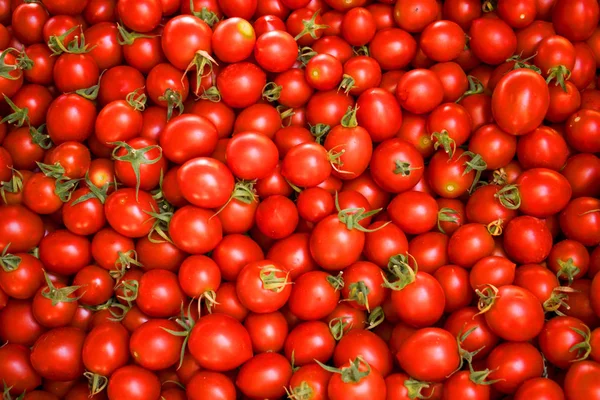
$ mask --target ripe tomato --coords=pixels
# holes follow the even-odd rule
[[[136,303],[142,312],[150,317],[161,318],[165,318],[174,316],[178,314],[182,308],[185,296],[180,287],[177,275],[170,271],[158,269],[154,269],[144,273],[139,281],[138,295],[136,301]]]
[[[151,372],[143,368],[133,365],[127,365],[116,370],[110,377],[107,390],[109,398],[127,398],[133,400],[159,400],[161,391],[161,383],[157,376]]]
[[[148,235],[152,228],[154,219],[149,213],[158,211],[158,205],[150,193],[141,190],[137,191],[132,188],[123,188],[117,190],[108,196],[104,205],[106,217],[109,224],[113,229],[124,236],[135,238],[139,238]]]
[[[32,390],[41,385],[41,378],[32,366],[30,362],[30,350],[24,346],[9,343],[0,348],[0,355],[5,362],[0,368],[0,374],[3,378],[8,389],[8,393],[17,394]]]
[[[567,238],[577,241],[586,246],[595,246],[600,244],[600,226],[599,222],[600,214],[597,210],[600,208],[600,200],[589,197],[581,197],[571,201],[560,215],[560,225],[561,229]]]
[[[514,396],[514,400],[523,400],[531,398],[535,398],[535,396],[540,396],[543,398],[550,400],[560,400],[564,399],[564,392],[560,385],[553,381],[547,378],[533,378],[524,382],[517,391]]]
[[[215,371],[228,371],[238,367],[253,357],[251,338],[243,325],[230,316],[216,313],[204,316],[197,321],[192,330],[189,337],[188,346],[191,353],[201,367]]]
[[[281,265],[276,264],[269,260],[264,260],[247,264],[240,272],[236,281],[236,292],[242,304],[252,312],[265,313],[273,312],[279,310],[287,301],[290,295],[292,289],[288,280],[289,276]]]
[[[588,39],[593,33],[599,19],[600,9],[597,2],[586,0],[579,0],[571,2],[563,0],[557,0],[552,10],[552,22],[558,34],[563,36],[572,41],[582,41]]]
[[[413,191],[406,191],[396,196],[387,207],[387,211],[391,220],[395,224],[404,232],[410,234],[419,234],[427,232],[434,228],[437,222],[438,206],[434,198],[429,194],[423,192]]]
[[[469,45],[475,55],[482,61],[491,65],[498,65],[513,55],[517,47],[517,37],[509,25],[500,18],[486,18],[482,17],[473,21],[469,31],[470,40]]]
[[[16,253],[12,256],[18,257],[18,263],[15,270],[7,267],[0,269],[0,288],[10,297],[18,299],[27,299],[31,298],[42,284],[44,280],[43,269],[43,264],[35,257],[26,253]],[[6,266],[9,256],[5,255],[0,259]]]
[[[542,331],[544,324],[544,311],[538,299],[529,291],[520,287],[511,285],[505,285],[493,291],[493,296],[489,303],[484,303],[482,310],[485,314],[486,321],[493,332],[505,340],[518,341],[527,341],[535,337]]]
[[[430,326],[440,319],[444,311],[445,305],[445,296],[443,288],[437,280],[431,275],[425,272],[418,271],[412,281],[404,286],[393,286],[394,282],[389,285],[392,289],[391,300],[395,311],[402,321],[412,326],[419,328]],[[406,307],[405,304],[411,304],[411,307]]]
[[[181,329],[178,324],[170,320],[153,319],[146,322],[135,329],[131,336],[129,347],[132,356],[137,363],[148,370],[159,370],[168,368],[179,361],[181,347],[183,344],[183,338],[172,334],[168,331],[173,331],[177,332]]]
[[[520,216],[510,221],[504,232],[504,247],[507,253],[512,260],[520,264],[540,263],[546,258],[552,249],[552,235],[546,224],[542,221],[536,218],[529,216]]]
[[[295,146],[288,151],[283,160],[281,174],[292,184],[301,187],[309,188],[318,185],[328,178],[332,170],[328,152],[322,146],[315,143],[304,143]]]
[[[88,138],[93,133],[96,116],[96,108],[92,102],[76,94],[63,94],[56,98],[49,106],[46,119],[46,125],[47,131],[53,143],[57,145],[69,141],[75,141],[82,142]]]
[[[356,358],[354,361],[346,362],[332,376],[328,385],[328,395],[330,400],[340,400],[350,398],[357,398],[368,393],[370,399],[377,400],[384,400],[386,397],[386,388],[384,378],[378,370],[373,368],[366,362],[360,358]],[[352,376],[351,379],[342,379],[342,376]],[[330,369],[331,373],[336,369]]]
[[[121,324],[112,322],[107,322],[94,327],[87,335],[83,344],[82,357],[85,368],[92,373],[104,376],[109,376],[116,370],[126,364],[129,358],[128,345],[129,347],[129,333]]]
[[[43,378],[61,381],[66,381],[73,380],[82,375],[84,371],[84,367],[81,354],[85,337],[85,333],[78,328],[66,327],[54,329],[44,334],[37,340],[32,349],[31,356],[31,364],[35,369]],[[48,362],[52,360],[55,362]]]
[[[223,206],[227,203],[234,188],[234,178],[229,169],[221,162],[211,158],[205,157],[198,157],[185,162],[177,173],[177,181],[184,198],[195,206],[206,208],[219,208]]]
[[[235,135],[227,144],[226,155],[227,163],[233,174],[240,179],[251,180],[264,178],[276,167],[279,157],[278,151],[273,141],[264,135],[251,132],[243,132]]]
[[[125,26],[135,31],[144,33],[152,31],[160,22],[162,15],[162,8],[160,0],[144,0],[140,1],[124,0],[118,0],[117,5],[117,11]]]
[[[389,192],[400,193],[405,192],[413,188],[423,176],[424,168],[423,158],[414,146],[404,140],[396,138],[387,140],[381,143],[375,150],[371,158],[370,167],[371,175],[376,183],[383,189]]]
[[[371,367],[376,369],[385,377],[389,375],[393,367],[392,355],[387,345],[382,339],[372,332],[365,330],[352,330],[344,335],[335,348],[334,356],[334,365],[340,367],[350,359],[354,359],[359,356],[362,356],[364,361],[368,363]]]
[[[397,360],[404,371],[415,379],[423,381],[434,382],[440,382],[457,369],[460,363],[460,358],[456,338],[446,331],[439,328],[426,328],[415,331],[401,346],[396,356]]]
[[[513,135],[522,135],[532,131],[540,125],[546,115],[550,102],[550,97],[548,87],[541,75],[529,69],[517,69],[506,74],[497,85],[492,96],[492,110],[494,118],[501,129]]]
[[[499,380],[493,383],[493,388],[502,393],[509,394],[516,392],[520,385],[524,382],[529,379],[540,377],[543,372],[543,358],[539,351],[531,344],[524,342],[505,342],[494,348],[487,360],[487,366],[492,372],[487,379],[494,380]]]
[[[251,55],[253,50],[256,39],[254,29],[250,23],[242,18],[234,17],[226,20],[216,26],[211,39],[212,48],[216,56],[221,60],[227,63],[233,63],[242,61]],[[206,48],[201,50],[209,51]],[[189,32],[185,37],[189,36]]]
[[[424,114],[430,112],[442,102],[444,95],[444,90],[441,81],[433,71],[425,69],[416,69],[408,72],[403,75],[398,82],[396,96],[401,106],[408,111],[415,114]]]
[[[263,88],[266,83],[266,75],[264,71],[254,64],[247,62],[240,62],[229,65],[221,71],[217,78],[217,86],[224,102],[229,106],[233,108],[245,108],[257,102],[261,97]]]
[[[540,218],[548,217],[557,213],[564,209],[571,197],[571,188],[568,180],[558,172],[544,168],[535,168],[524,172],[520,175],[516,182],[518,186],[521,200],[520,210],[525,214]]]
[[[41,241],[39,245],[39,259],[44,265],[45,271],[63,275],[71,275],[76,273],[91,262],[91,246],[90,242],[86,237],[76,235],[66,230],[61,229],[52,232],[45,236]]]
[[[255,397],[274,398],[279,398],[285,395],[287,386],[292,375],[292,367],[285,357],[277,353],[263,353],[255,356],[244,364],[237,375],[236,382],[237,387],[247,396]]]
[[[565,137],[568,144],[577,150],[586,153],[591,152],[596,153],[600,149],[600,145],[598,143],[598,139],[600,132],[599,128],[600,120],[600,112],[592,109],[582,109],[570,116],[565,125],[566,127],[566,133]]]

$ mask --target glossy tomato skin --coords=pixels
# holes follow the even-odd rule
[[[533,378],[524,382],[517,391],[514,396],[514,400],[522,400],[540,397],[547,400],[563,400],[565,399],[563,390],[559,384],[554,381],[547,378]]]
[[[597,397],[600,390],[596,383],[596,379],[600,373],[600,366],[597,362],[591,361],[583,361],[574,364],[569,368],[565,377],[564,389],[567,400],[574,400],[580,398],[592,398]]]
[[[359,398],[363,396],[369,396],[370,399],[377,400],[384,400],[386,397],[386,388],[384,378],[378,370],[366,366],[369,364],[362,363],[359,367],[359,371],[364,372],[371,371],[355,383],[343,381],[340,374],[336,373],[331,378],[328,385],[328,395],[330,400],[340,400],[350,398]],[[346,362],[342,368],[346,367],[350,364]]]
[[[497,346],[488,357],[487,362],[487,367],[493,371],[490,375],[490,379],[501,379],[492,386],[501,393],[510,394],[514,393],[522,383],[529,379],[542,376],[543,370],[543,358],[539,351],[531,344],[524,342],[506,342]]]
[[[73,234],[67,230],[60,229],[50,233],[41,240],[39,248],[39,257],[45,267],[45,271],[65,275],[72,275],[91,263],[91,243],[86,237]]]
[[[142,312],[152,317],[160,317],[164,318],[173,316],[178,314],[184,301],[184,295],[179,285],[177,276],[172,272],[165,270],[155,269],[144,273],[139,282],[139,288],[136,303]]]
[[[92,102],[76,94],[63,94],[55,99],[49,106],[47,116],[46,125],[49,136],[56,145],[68,141],[77,141],[82,142],[90,136],[93,132],[96,115],[96,108]]]
[[[506,227],[504,233],[504,247],[511,259],[516,262],[521,264],[538,263],[544,260],[548,255],[552,247],[552,234],[544,222],[534,217],[528,216],[521,216],[512,220]]]
[[[236,384],[245,395],[254,397],[277,398],[283,396],[288,383],[292,375],[292,367],[285,357],[277,353],[262,353],[254,357],[244,364],[237,375]]]
[[[318,223],[311,234],[310,243],[310,251],[315,261],[325,270],[341,270],[346,268],[359,259],[363,249],[365,240],[365,233],[356,229],[348,229],[344,223],[342,223],[337,215],[330,215]]]
[[[129,358],[128,348],[129,344],[129,333],[121,324],[113,322],[107,322],[94,327],[87,335],[83,344],[82,357],[85,368],[89,371],[104,376],[109,376],[117,369],[125,365]]]
[[[550,96],[547,84],[540,75],[529,69],[518,69],[510,72],[503,77],[494,90],[492,97],[492,112],[499,127],[508,133],[519,136],[532,131],[540,125],[546,115],[550,102]]]
[[[191,377],[190,381],[186,384],[186,390],[187,398],[191,400],[201,400],[205,398],[209,398],[217,400],[235,400],[236,396],[236,389],[230,378],[223,374],[217,372],[205,371],[199,371]]]
[[[334,354],[334,364],[339,367],[346,363],[350,359],[354,359],[358,356],[362,356],[367,363],[372,367],[376,369],[385,377],[390,374],[393,366],[392,355],[386,343],[374,333],[366,330],[352,330],[344,335],[336,347]]]
[[[42,335],[34,345],[31,354],[31,361],[33,366],[43,378],[63,381],[74,380],[84,372],[84,366],[81,357],[81,353],[85,337],[85,333],[78,328],[65,327],[54,329]],[[52,360],[56,363],[49,363],[48,360]]]
[[[247,62],[233,63],[223,69],[217,78],[217,86],[221,94],[223,101],[232,108],[245,108],[257,102],[261,98],[262,90],[266,83],[266,75],[264,71],[254,64]]]
[[[253,350],[255,353],[272,352],[278,352],[283,349],[285,339],[288,333],[288,324],[285,318],[281,312],[274,312],[272,313],[250,313],[246,318],[244,322],[244,326],[248,332],[252,340]]]
[[[292,288],[288,281],[289,276],[281,265],[276,264],[269,260],[264,260],[248,264],[241,270],[237,278],[236,285],[236,292],[242,304],[252,312],[265,313],[273,312],[279,310],[287,301],[290,296]],[[268,288],[265,280],[265,276],[272,276],[278,279],[277,288]]]
[[[448,332],[439,328],[425,328],[416,331],[401,345],[396,357],[401,366],[409,375],[415,379],[433,382],[439,382],[444,380],[458,367],[460,360],[456,339]],[[431,364],[433,359],[436,363]],[[433,364],[435,368],[431,368]]]
[[[152,319],[137,327],[131,336],[129,347],[132,356],[136,363],[149,370],[160,370],[168,368],[176,364],[179,360],[180,354],[179,350],[183,344],[183,338],[172,334],[166,330],[177,331],[181,328],[175,322],[168,320]]]
[[[243,325],[230,316],[222,314],[210,314],[201,318],[195,325],[190,335],[188,344],[190,351],[201,367],[217,371],[227,371],[236,368],[253,357],[253,353],[251,339]]]
[[[502,20],[498,18],[479,18],[474,20],[470,28],[469,35],[475,39],[470,42],[470,46],[476,56],[484,62],[491,65],[496,65],[502,63],[513,54],[517,46],[517,38],[511,27]]]
[[[486,321],[494,333],[507,340],[518,341],[526,341],[535,337],[542,331],[544,324],[544,310],[536,297],[532,293],[525,289],[511,285],[508,285],[498,288],[498,292],[490,309],[486,311],[485,315]]]
[[[158,207],[156,202],[149,193],[141,190],[138,192],[133,188],[122,188],[112,193],[107,199],[105,203],[105,212],[109,225],[119,233],[125,236],[133,238],[138,238],[148,235],[152,227],[153,219],[147,212],[156,212]]]
[[[418,272],[414,282],[409,284],[402,289],[392,291],[391,300],[395,310],[401,320],[410,325],[419,328],[430,326],[440,319],[444,311],[445,305],[445,296],[443,288],[437,280],[431,275],[425,272]],[[412,304],[412,307],[405,307],[404,304]]]
[[[157,376],[145,369],[134,365],[127,365],[116,370],[110,377],[108,385],[108,394],[109,398],[127,398],[133,400],[159,400],[161,391],[161,383]]]
[[[576,361],[579,355],[577,351],[568,351],[574,346],[585,341],[584,337],[575,330],[585,332],[587,328],[582,322],[576,318],[565,316],[560,316],[547,322],[539,337],[539,341],[540,349],[545,358],[554,365],[560,368],[566,369]]]
[[[431,111],[443,101],[444,92],[441,80],[438,77],[433,71],[425,69],[415,69],[403,75],[398,82],[398,86],[396,92],[396,96],[401,106],[408,111],[415,114],[424,114]]]
[[[0,373],[9,388],[9,393],[14,394],[22,393],[26,391],[32,391],[41,384],[41,377],[33,368],[30,361],[30,350],[26,347],[21,345],[9,343],[0,348],[0,356],[4,360],[4,364],[0,368]]]
[[[43,264],[35,257],[26,253],[18,253],[13,254],[21,259],[17,269],[12,271],[0,270],[0,288],[9,296],[18,299],[27,299],[31,298],[42,284],[44,280],[43,271]]]

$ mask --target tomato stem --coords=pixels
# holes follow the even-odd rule
[[[443,207],[445,208],[440,209],[438,213],[437,227],[440,232],[446,234],[445,230],[441,227],[441,223],[444,222],[455,223],[453,224],[459,225],[459,219],[458,212],[451,208]]]
[[[433,395],[433,389],[429,396],[425,396],[421,393],[423,389],[430,388],[431,384],[427,382],[423,382],[419,381],[410,378],[404,381],[404,385],[408,392],[408,398],[413,399],[430,399]]]
[[[195,10],[194,1],[190,0],[190,10],[191,14],[207,23],[211,28],[220,20],[217,14],[211,11],[206,7],[202,7],[200,12]]]
[[[341,340],[346,331],[352,329],[352,323],[345,321],[348,317],[343,316],[334,318],[329,321],[329,328],[333,338],[337,341]]]
[[[159,100],[167,102],[167,121],[169,121],[173,114],[173,110],[176,108],[179,112],[179,114],[182,114],[184,110],[183,100],[180,92],[172,89],[171,88],[167,88],[162,96],[159,97]]]
[[[262,93],[262,97],[266,99],[266,100],[270,102],[274,102],[278,100],[280,97],[282,89],[282,86],[278,85],[274,82],[268,82],[263,88]]]
[[[4,181],[0,182],[0,197],[6,205],[8,203],[6,196],[6,193],[20,193],[23,189],[23,175],[17,170],[11,167],[11,169],[13,172],[9,181]]]
[[[198,98],[203,99],[216,103],[221,101],[221,96],[220,92],[217,87],[213,85],[209,88],[205,90],[203,88],[203,93]]]
[[[302,23],[304,26],[303,30],[294,38],[296,41],[302,37],[308,34],[314,39],[318,39],[317,31],[329,28],[329,26],[321,24],[316,24],[316,19],[321,11],[317,9],[309,20],[303,20]]]
[[[1,124],[7,122],[10,124],[14,124],[15,127],[22,127],[25,123],[30,124],[28,113],[29,111],[27,107],[19,108],[9,97],[4,94],[4,98],[6,102],[10,107],[14,111],[10,114],[9,114],[0,121]]]
[[[373,311],[371,311],[368,317],[367,322],[368,325],[366,329],[369,330],[373,329],[378,326],[385,321],[385,314],[383,309],[381,306],[377,306]]]
[[[314,51],[311,47],[306,46],[298,49],[298,55],[297,60],[303,64],[303,66],[306,66],[311,59],[318,54],[318,53]]]
[[[329,366],[322,363],[317,360],[314,361],[328,372],[337,373],[341,374],[341,378],[342,382],[347,383],[357,383],[367,376],[371,373],[371,367],[363,358],[359,356],[355,360],[351,362],[349,366],[340,369]],[[366,367],[366,371],[360,371],[360,364]]]
[[[8,252],[11,243],[8,243],[5,248],[4,248],[0,258],[0,265],[5,272],[11,272],[17,270],[19,266],[22,259],[18,256],[12,254]]]
[[[47,286],[41,291],[41,295],[45,298],[51,300],[52,307],[55,306],[59,303],[64,302],[64,303],[75,302],[80,299],[83,295],[83,293],[77,297],[69,297],[83,286],[71,286],[59,288],[56,288],[47,273],[44,270],[44,276]]]
[[[456,150],[456,143],[454,139],[450,138],[448,131],[444,129],[440,132],[435,132],[431,134],[430,138],[434,143],[434,150],[437,150],[441,146],[448,155],[451,160]]]

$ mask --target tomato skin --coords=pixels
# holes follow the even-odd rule
[[[184,198],[192,204],[199,207],[207,208],[219,208],[225,205],[229,199],[234,187],[234,178],[229,169],[222,163],[214,159],[206,157],[198,157],[185,162],[177,173],[177,181]]]
[[[486,285],[491,285],[498,287],[514,284],[516,265],[506,258],[499,256],[492,255],[481,259],[474,265],[470,272],[470,283],[473,290],[483,290]]]
[[[134,31],[143,33],[152,31],[160,22],[162,15],[162,7],[159,0],[145,0],[141,1],[123,0],[118,0],[117,5],[118,16],[122,19],[125,26]]]
[[[159,400],[161,391],[161,383],[157,376],[151,372],[143,368],[133,365],[128,365],[118,369],[110,376],[108,386],[108,396],[110,399],[125,398],[132,400]]]
[[[486,322],[484,315],[479,313],[478,309],[474,307],[465,307],[454,312],[448,317],[444,325],[444,329],[451,333],[455,337],[473,328],[475,328],[471,334],[462,342],[461,346],[467,351],[472,352],[481,349],[474,357],[475,360],[480,360],[485,358],[496,346],[499,341],[499,337],[490,329]]]
[[[43,265],[38,259],[27,253],[16,253],[15,255],[21,259],[17,269],[13,271],[0,270],[0,288],[10,297],[18,299],[28,299],[34,296],[34,295],[44,281],[43,270]]]
[[[393,223],[397,225],[403,232],[410,234],[419,234],[424,233],[434,228],[437,222],[437,203],[433,197],[426,193],[414,191],[407,191],[396,196],[390,203],[387,208],[388,213]]]
[[[377,146],[371,158],[370,165],[371,175],[376,183],[383,189],[388,192],[401,193],[411,189],[417,184],[423,175],[424,165],[423,158],[419,153],[415,147],[408,142],[398,138],[386,140]]]
[[[244,326],[250,335],[254,353],[274,352],[278,352],[283,349],[284,343],[288,333],[288,325],[286,320],[282,313],[278,312],[260,314],[252,313],[247,316],[244,322]]]
[[[445,305],[445,296],[443,288],[437,280],[431,275],[425,272],[419,271],[416,275],[415,281],[402,289],[392,291],[391,298],[395,311],[402,321],[412,326],[419,328],[430,326],[440,319],[444,311]],[[414,307],[406,307],[405,304],[410,304]]]
[[[43,285],[41,289],[37,292],[32,301],[32,307],[33,315],[40,324],[48,328],[55,328],[67,326],[73,318],[74,315],[78,306],[78,303],[73,295],[69,299],[69,301],[61,301],[55,304],[49,299],[44,297],[42,293],[46,290],[47,286]],[[62,288],[66,285],[57,283],[54,285],[58,288]]]
[[[320,145],[316,143],[304,143],[295,146],[287,152],[283,160],[281,174],[293,184],[302,187],[313,187],[318,185],[326,179],[331,173],[332,169],[327,151]]]
[[[10,389],[8,392],[15,395],[20,393],[32,391],[37,387],[41,385],[41,378],[31,364],[30,359],[30,350],[26,347],[21,345],[9,343],[0,348],[0,356],[4,362],[0,369],[0,374]]]
[[[469,273],[463,268],[457,266],[445,265],[436,270],[434,274],[435,279],[440,283],[444,292],[446,301],[445,304],[445,312],[453,312],[463,308],[472,303],[473,293],[469,288],[467,283],[469,279]]]
[[[135,238],[139,238],[148,235],[152,227],[153,219],[146,212],[154,212],[159,209],[156,202],[149,193],[141,190],[137,194],[135,188],[121,188],[109,195],[104,205],[106,218],[110,226],[116,231],[124,236]]]
[[[50,105],[48,109],[46,122],[47,132],[54,144],[58,145],[67,141],[75,141],[82,142],[88,138],[93,133],[96,114],[96,108],[92,102],[76,94],[63,94],[55,99]]]
[[[488,399],[490,398],[491,390],[489,385],[473,383],[470,378],[470,371],[459,371],[454,374],[443,384],[442,400],[448,400],[458,398],[466,400],[473,400]]]
[[[403,109],[415,114],[422,114],[430,112],[442,102],[444,94],[443,86],[439,78],[433,71],[425,69],[416,69],[408,72],[403,75],[398,82],[396,96]]]
[[[34,317],[32,310],[32,305],[31,301],[11,299],[5,307],[0,312],[0,338],[13,344],[23,345],[29,347],[33,345],[36,341],[46,330],[45,328],[38,323]]]
[[[544,329],[540,332],[539,341],[540,349],[545,358],[554,365],[560,368],[566,369],[578,359],[578,351],[568,351],[573,346],[584,341],[584,337],[574,330],[577,329],[583,332],[587,329],[583,322],[576,318],[565,316],[560,316],[550,320],[544,325]]]
[[[165,330],[177,331],[181,328],[174,322],[169,320],[152,319],[137,327],[130,337],[129,349],[134,360],[143,367],[149,370],[160,370],[168,368],[174,365],[178,362],[180,355],[180,349],[183,344],[183,337],[173,335]]]
[[[177,315],[180,310],[185,299],[184,293],[181,290],[177,276],[172,272],[166,270],[154,269],[144,273],[139,282],[138,296],[136,302],[141,311],[151,317],[160,318],[165,318]]]
[[[519,187],[522,202],[520,209],[523,213],[540,218],[548,217],[557,213],[563,209],[569,202],[572,191],[567,179],[557,172],[549,169],[541,168],[536,168],[523,172],[518,178],[516,183]]]
[[[363,377],[356,383],[352,382],[347,383],[342,380],[341,375],[337,373],[332,376],[328,384],[327,394],[330,400],[339,400],[351,398],[359,398],[366,396],[373,400],[384,400],[386,397],[386,388],[384,378],[377,369],[370,369],[369,374]],[[359,371],[363,372],[367,371],[366,366],[362,362],[359,367]],[[348,367],[350,363],[346,362],[341,368]]]
[[[499,287],[496,299],[490,309],[484,314],[487,322],[491,330],[503,339],[513,341],[526,341],[530,340],[536,336],[542,331],[544,324],[544,311],[539,301],[532,293],[525,289],[511,285],[508,285]]]
[[[599,18],[600,10],[597,2],[585,0],[580,0],[572,2],[561,0],[557,0],[552,10],[552,22],[558,34],[563,36],[572,41],[583,41],[589,38],[593,33],[597,25]]]
[[[279,157],[279,153],[274,143],[266,136],[258,133],[248,132],[244,132],[235,135],[227,144],[226,155],[227,163],[233,174],[240,179],[251,180],[264,178],[276,167]]]
[[[433,192],[445,198],[453,199],[464,195],[472,185],[475,178],[475,170],[467,171],[465,161],[463,158],[464,152],[462,149],[457,149],[451,158],[446,152],[440,149],[433,156],[430,160],[426,176],[428,182]]]
[[[563,390],[559,384],[554,381],[547,378],[533,378],[524,382],[515,393],[514,398],[516,400],[537,399],[537,398],[545,400],[563,400],[565,399]]]
[[[392,223],[383,226],[384,222],[376,222],[368,227],[375,231],[366,233],[365,238],[365,244],[363,252],[364,256],[370,261],[382,268],[387,266],[390,257],[399,254],[405,254],[408,250],[408,242],[405,234],[396,224]]]
[[[542,356],[537,349],[528,343],[522,342],[506,342],[499,345],[492,351],[487,360],[487,367],[494,372],[489,375],[490,379],[502,379],[493,384],[492,387],[502,393],[511,394],[515,392],[522,383],[529,379],[542,376],[543,370],[543,360]]]
[[[332,373],[324,370],[316,363],[312,363],[301,367],[294,372],[290,380],[290,386],[292,390],[303,386],[305,381],[312,391],[315,400],[327,399],[327,385],[331,377]]]
[[[564,137],[555,130],[549,127],[541,126],[532,132],[520,137],[517,146],[517,154],[519,162],[524,169],[541,168],[547,168],[558,171],[564,166],[569,155],[569,151],[566,143]]]
[[[223,69],[217,78],[217,86],[225,103],[232,108],[246,108],[255,103],[261,98],[262,90],[266,83],[266,75],[264,71],[254,64],[247,62],[240,62],[229,65]]]
[[[552,236],[550,231],[544,222],[534,217],[528,216],[519,216],[511,221],[506,227],[504,234],[504,247],[510,258],[514,261],[520,264],[528,264],[541,262],[547,257],[551,250],[552,244]]]
[[[216,400],[236,400],[236,390],[234,385],[228,377],[220,373],[208,371],[200,371],[194,374],[186,386],[186,394],[188,399],[193,400],[201,400],[205,398],[210,398]]]
[[[586,153],[597,153],[600,149],[600,145],[598,139],[600,136],[600,112],[592,109],[581,109],[569,117],[565,125],[566,127],[566,137],[567,143],[578,151]]]
[[[409,243],[408,252],[414,259],[411,261],[411,265],[418,265],[418,270],[432,274],[441,267],[448,264],[447,250],[448,244],[448,236],[439,232],[427,232],[418,235],[412,238]]]
[[[511,27],[502,20],[498,18],[478,18],[472,22],[469,32],[469,36],[474,39],[470,41],[470,46],[474,53],[479,59],[487,64],[493,65],[497,65],[503,62],[513,54],[517,47],[517,38]]]
[[[94,327],[87,335],[83,345],[82,356],[83,364],[88,371],[104,376],[109,376],[116,370],[126,365],[129,358],[128,348],[129,346],[129,332],[120,323],[108,322]]]
[[[285,357],[276,353],[263,353],[257,355],[245,363],[240,370],[236,379],[236,385],[246,396],[270,398],[278,398],[285,395],[285,390],[292,375],[292,367]]]
[[[83,236],[76,235],[66,230],[61,229],[50,233],[41,240],[39,247],[39,258],[44,265],[46,271],[63,275],[71,275],[76,273],[91,262],[91,245],[89,240]]]
[[[242,61],[251,55],[256,41],[256,36],[252,25],[247,21],[241,18],[235,17],[223,21],[215,27],[211,40],[212,48],[216,56],[221,60],[227,63],[233,63]]]
[[[269,313],[279,310],[287,301],[290,295],[292,289],[288,281],[289,278],[281,265],[276,264],[269,260],[263,260],[247,264],[240,272],[236,281],[236,292],[241,303],[252,312],[263,313]],[[278,283],[283,286],[274,289],[267,288],[267,284],[262,278],[264,269],[268,270],[264,273],[284,281]]]
[[[358,356],[362,356],[367,363],[373,368],[377,369],[383,377],[388,376],[392,370],[393,364],[392,355],[385,342],[375,334],[366,330],[352,330],[344,335],[336,346],[333,358],[335,366],[339,367],[348,362],[349,359],[354,359]]]
[[[546,114],[550,103],[550,97],[548,87],[544,80],[540,75],[529,69],[519,69],[510,72],[503,77],[495,88],[492,97],[492,110],[494,118],[499,127],[506,132],[518,136],[532,131],[540,125]]]
[[[74,380],[82,374],[84,370],[84,366],[81,357],[81,353],[85,337],[85,333],[78,328],[64,327],[54,329],[44,334],[37,340],[32,349],[31,356],[31,361],[32,365],[35,369],[43,378],[62,381]],[[47,363],[49,359],[54,360],[59,364],[53,363]]]
[[[452,336],[449,332],[439,328],[423,328],[414,333],[402,344],[396,357],[402,368],[405,372],[415,379],[430,382],[441,382],[459,366],[460,359],[456,342],[456,338]],[[430,368],[433,364],[437,368]],[[434,364],[431,363],[435,360]]]
[[[191,353],[201,367],[215,371],[228,371],[237,367],[252,358],[253,354],[251,339],[243,325],[228,315],[214,313],[204,316],[197,321],[189,337],[188,347]]]
[[[416,32],[421,32],[427,25],[435,20],[440,10],[438,3],[434,0],[411,0],[407,1],[397,2],[394,8],[394,18],[399,27],[411,33]]]

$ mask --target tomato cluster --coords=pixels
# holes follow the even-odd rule
[[[0,342],[0,385],[4,400],[232,400],[236,399],[347,400],[600,400],[600,77],[599,1],[593,0],[0,0]]]

